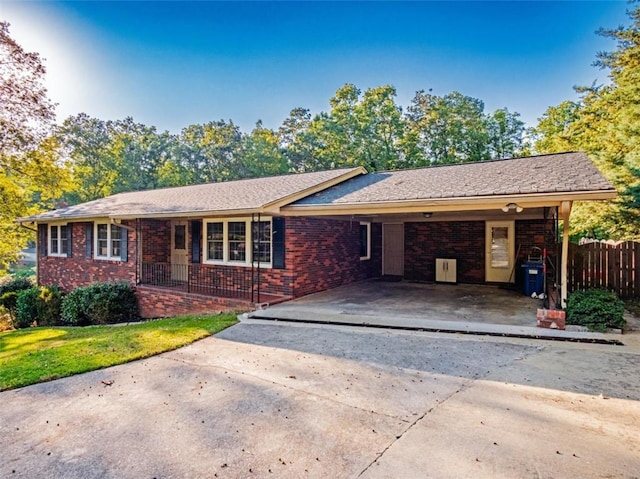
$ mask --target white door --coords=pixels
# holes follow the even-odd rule
[[[187,281],[188,277],[188,251],[187,247],[188,241],[187,235],[188,235],[187,221],[181,220],[174,220],[172,223],[171,246],[171,276],[173,280],[182,281]]]
[[[383,262],[382,275],[403,276],[404,270],[404,225],[401,223],[388,223],[383,225]]]
[[[487,221],[486,226],[486,281],[507,283],[515,281],[515,230],[514,221]]]

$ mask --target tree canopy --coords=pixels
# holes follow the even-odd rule
[[[640,6],[628,12],[632,21],[630,25],[611,29],[601,29],[598,33],[617,42],[615,51],[598,53],[595,65],[608,71],[609,82],[605,85],[596,85],[575,88],[580,96],[579,101],[566,101],[557,106],[549,107],[533,131],[536,151],[544,153],[572,150],[584,150],[617,189],[619,198],[611,202],[584,203],[575,205],[572,224],[573,235],[577,237],[587,236],[602,239],[637,239],[640,235],[640,111],[637,106],[640,101]]]
[[[31,232],[14,224],[15,218],[43,209],[50,208],[68,186],[68,175],[58,157],[58,142],[48,137],[55,115],[53,103],[49,100],[43,82],[46,71],[38,54],[25,52],[9,34],[9,23],[0,22],[0,235],[0,270],[13,260],[28,238],[32,236]]]

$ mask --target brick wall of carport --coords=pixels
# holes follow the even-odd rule
[[[404,262],[405,278],[409,280],[435,282],[435,258],[457,258],[458,283],[485,283],[485,221],[460,221],[458,222],[425,222],[405,223],[405,258]],[[516,264],[518,265],[526,259],[533,245],[542,248],[546,247],[550,256],[555,252],[554,219],[540,219],[536,220],[520,220],[515,222],[516,248],[519,252]],[[514,275],[519,276],[518,267]]]

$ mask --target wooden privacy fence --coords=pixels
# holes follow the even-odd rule
[[[596,242],[579,245],[575,244],[569,244],[569,257],[568,272],[569,292],[590,288],[605,288],[616,292],[623,299],[640,298],[640,242],[627,241],[616,244],[611,244]]]

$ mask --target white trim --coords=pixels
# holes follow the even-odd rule
[[[362,261],[371,259],[371,222],[367,221],[362,221],[358,224],[361,226],[366,226],[367,228],[367,237],[366,241],[367,253],[365,256],[360,256],[360,260]],[[360,237],[360,231],[359,233],[359,239]]]
[[[70,246],[68,242],[68,238],[65,232],[64,236],[62,234],[62,227],[69,227],[68,222],[61,223],[50,223],[46,226],[48,227],[47,232],[48,233],[47,240],[47,256],[56,257],[68,257],[68,250]],[[58,243],[56,253],[52,252],[52,236],[51,232],[52,228],[57,228],[57,239]],[[67,252],[62,252],[62,243],[63,237],[65,242],[67,242]]]
[[[238,217],[234,218],[204,218],[202,221],[203,240],[202,259],[203,264],[251,267],[253,258],[253,246],[252,242],[253,234],[251,217]],[[236,260],[230,259],[231,255],[229,240],[229,223],[245,223],[245,238],[244,242],[245,260]],[[222,223],[223,229],[222,235],[223,239],[223,260],[213,260],[208,258],[209,247],[208,232],[208,224]],[[272,268],[273,253],[272,220],[272,216],[260,216],[260,222],[268,222],[270,226],[270,238],[269,242],[270,252],[269,256],[272,261],[266,262],[260,262],[260,267],[268,268]],[[258,264],[257,261],[252,264]]]
[[[113,223],[107,219],[94,222],[94,243],[93,258],[97,260],[104,260],[121,261],[121,255],[116,256],[112,254],[112,228],[119,228],[121,236],[120,239],[120,245],[122,249],[122,235],[124,231],[124,228]],[[99,242],[98,233],[98,229],[99,225],[103,225],[107,226],[107,254],[105,255],[99,254],[98,240]]]

